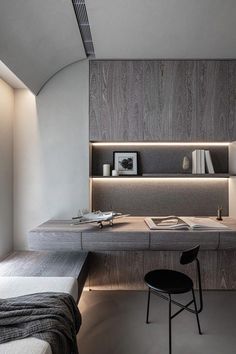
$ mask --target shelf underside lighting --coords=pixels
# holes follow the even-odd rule
[[[92,142],[90,143],[94,146],[229,146],[230,142]]]
[[[148,182],[146,181],[154,182],[154,181],[158,183],[159,182],[173,181],[174,182],[181,181],[181,182],[185,181],[200,182],[205,181],[203,182],[212,181],[218,182],[220,181],[224,181],[224,182],[229,180],[229,178],[225,177],[156,177],[158,178],[152,177],[114,177],[110,176],[112,177],[90,177],[95,181],[101,181],[105,183],[109,182],[113,182],[117,181],[122,182],[120,181],[129,182]]]

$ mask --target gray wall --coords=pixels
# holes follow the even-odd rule
[[[82,61],[74,64],[64,69],[51,79],[36,98],[27,90],[16,90],[15,105],[16,111],[14,156],[14,244],[16,249],[22,249],[27,248],[27,234],[30,229],[51,218],[69,218],[76,214],[80,208],[87,208],[89,204],[89,157],[88,106],[88,61]]]
[[[216,215],[218,205],[223,206],[223,214],[228,215],[228,179],[186,178],[173,178],[169,179],[163,178],[146,178],[142,179],[128,178],[114,178],[107,179],[93,179],[93,208],[96,210],[114,210],[125,213],[129,213],[133,215],[173,215],[182,216],[186,215],[191,216],[212,216]]]
[[[13,89],[0,79],[0,257],[6,255],[12,248],[12,242],[13,232],[12,228],[13,218],[13,165],[13,136],[12,132],[14,108],[14,93]]]

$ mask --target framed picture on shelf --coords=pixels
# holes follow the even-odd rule
[[[138,174],[138,152],[126,151],[114,151],[113,154],[113,168],[118,171],[119,175],[127,175],[133,176]]]

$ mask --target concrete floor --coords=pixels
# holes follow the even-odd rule
[[[140,291],[92,291],[90,292],[84,292],[81,298],[79,306],[82,313],[82,317],[83,321],[78,338],[79,352],[82,354],[168,354],[168,303],[154,295],[151,296],[150,318],[151,324],[145,325],[146,298],[147,293]],[[236,354],[236,291],[210,291],[204,293],[204,307],[203,312],[199,315],[203,333],[202,337],[198,334],[195,316],[185,311],[172,321],[173,335],[173,354]],[[182,301],[186,301],[190,298],[186,296],[181,298]]]

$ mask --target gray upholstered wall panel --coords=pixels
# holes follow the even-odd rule
[[[149,179],[144,178],[140,179],[130,178],[111,178],[109,179],[93,179],[92,198],[92,205],[93,209],[108,210],[114,210],[135,215],[192,215],[199,216],[216,215],[217,205],[223,205],[223,215],[228,215],[228,179],[209,179],[205,178],[197,179],[188,178],[182,179]]]

